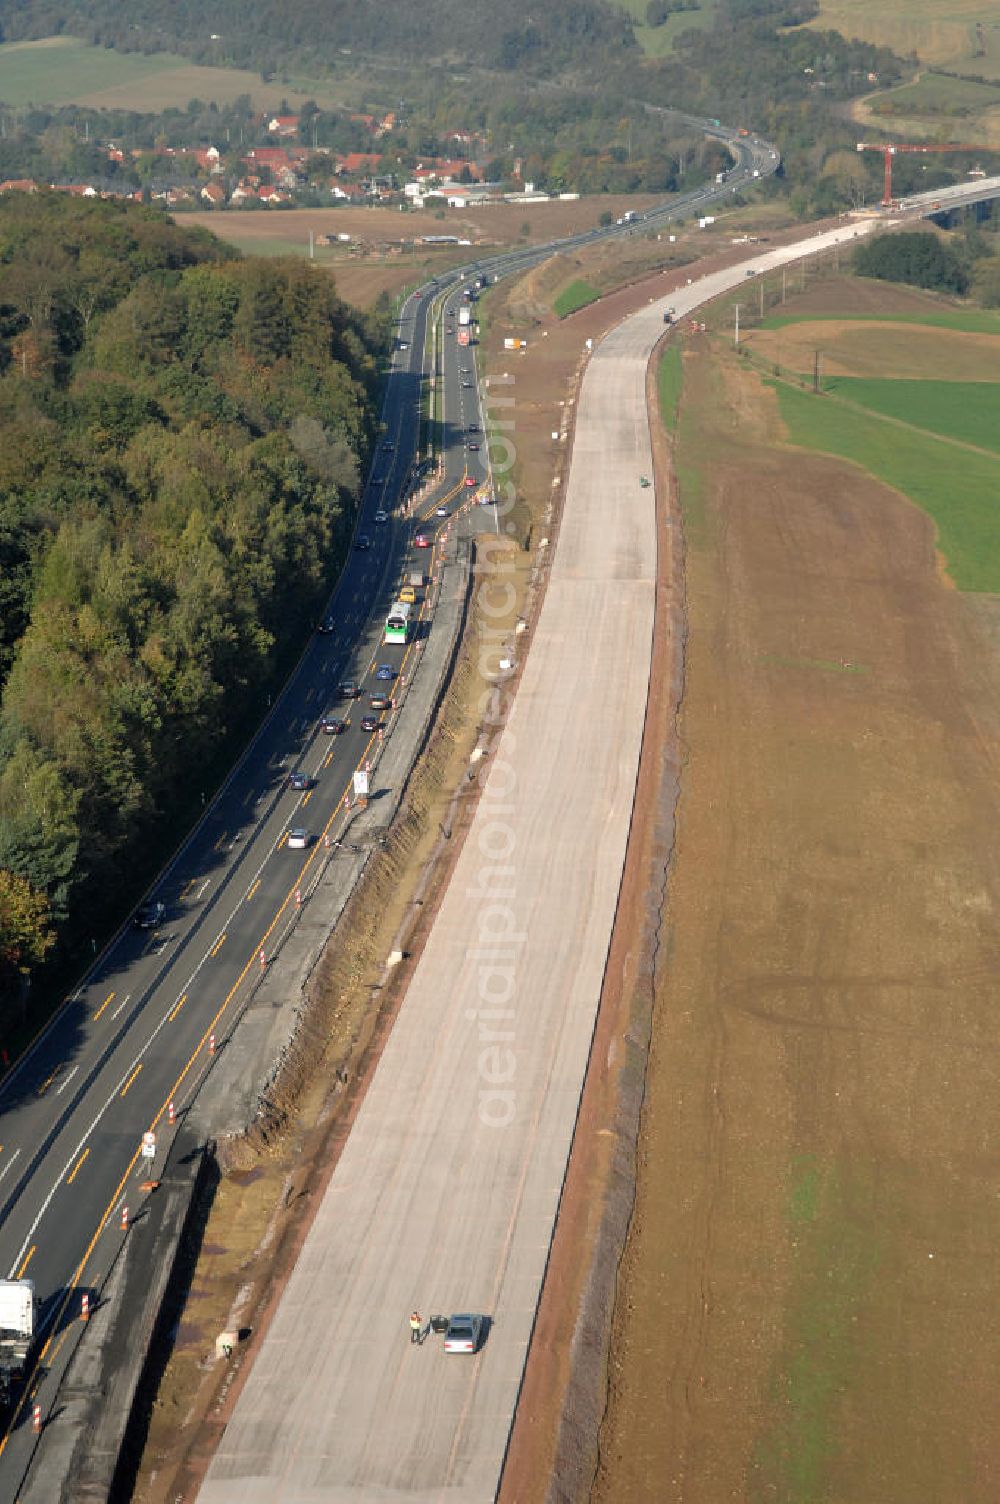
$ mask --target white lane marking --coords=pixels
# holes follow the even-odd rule
[[[79,1070],[79,1065],[73,1067],[71,1071],[67,1074],[57,1089],[55,1095],[60,1095]]]
[[[126,994],[118,1008],[111,1016],[112,1021],[118,1017],[130,999],[131,994]]]
[[[200,899],[204,894],[210,885],[211,879],[206,879],[202,884],[196,895],[196,899]]]
[[[0,1181],[2,1181],[4,1177],[8,1172],[16,1160],[19,1156],[21,1152],[20,1148],[19,1148],[13,1152],[8,1162],[0,1173]]]

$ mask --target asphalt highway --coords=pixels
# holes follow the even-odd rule
[[[416,461],[430,299],[413,296],[402,310],[382,417],[383,433],[361,508],[353,551],[315,636],[249,749],[149,897],[164,906],[164,918],[150,930],[124,929],[28,1054],[0,1085],[0,1266],[8,1278],[32,1278],[41,1303],[38,1365],[0,1446],[0,1498],[13,1500],[36,1441],[29,1418],[34,1403],[47,1414],[82,1329],[79,1317],[83,1293],[93,1301],[125,1233],[123,1218],[139,1214],[173,1128],[200,1087],[236,1021],[257,972],[271,963],[277,944],[321,870],[327,836],[334,842],[345,817],[343,802],[380,733],[359,729],[372,695],[392,692],[392,683],[376,678],[378,665],[389,665],[394,678],[404,671],[415,645],[384,644],[382,627],[403,576],[426,568],[432,551],[412,546],[419,532],[432,543],[447,519],[437,515],[439,498],[448,517],[475,492],[464,484],[468,473],[481,483],[485,474],[480,454],[465,450],[465,428],[482,422],[476,383],[464,388],[452,340],[444,348],[448,385],[442,479],[424,507],[407,516],[400,504]],[[329,711],[347,722],[340,734],[324,735],[319,721]],[[308,831],[308,848],[290,849],[286,840],[293,827]],[[154,1159],[142,1156],[143,1134],[155,1134]],[[306,774],[307,787],[295,791],[288,781],[292,770]],[[338,691],[350,679],[359,691],[352,699]],[[390,729],[391,711],[377,718]]]
[[[374,672],[383,662],[399,675],[414,647],[384,645],[381,626],[400,581],[428,557],[412,543],[418,531],[433,536],[447,521],[436,514],[440,498],[449,516],[489,485],[485,449],[468,449],[470,424],[482,425],[473,352],[459,348],[455,334],[442,334],[443,474],[422,515],[407,516],[402,502],[415,465],[432,304],[439,295],[445,307],[444,328],[456,330],[460,287],[472,277],[507,275],[549,254],[623,231],[613,226],[463,268],[438,287],[410,297],[402,308],[382,416],[384,435],[364,495],[354,549],[328,607],[332,630],[316,634],[244,756],[149,896],[164,905],[164,919],[151,930],[124,929],[33,1047],[0,1085],[0,1270],[33,1280],[40,1299],[41,1334],[31,1378],[0,1441],[0,1500],[14,1499],[37,1442],[30,1420],[33,1404],[47,1417],[54,1412],[59,1382],[81,1334],[80,1298],[99,1289],[164,1154],[172,1123],[202,1086],[240,1013],[256,972],[271,965],[276,948],[321,870],[327,839],[336,840],[355,770],[364,765],[378,734],[359,730],[371,696],[386,688]],[[713,203],[778,163],[768,144],[716,130],[729,141],[739,160],[725,185],[702,188],[628,228],[631,232]],[[339,735],[325,736],[318,723],[331,710],[349,723]],[[306,850],[289,849],[287,832],[302,826],[309,834]],[[362,693],[348,701],[337,690],[343,680],[355,681]],[[153,1159],[142,1157],[143,1134],[154,1133]],[[307,788],[290,788],[292,770],[307,774]]]

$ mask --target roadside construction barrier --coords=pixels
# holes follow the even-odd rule
[[[41,1433],[42,1426],[41,1421],[41,1405],[36,1403],[33,1408],[32,1417],[32,1422],[33,1430],[36,1435]]]
[[[297,907],[301,907],[302,903],[302,896],[301,889],[296,889],[295,894],[295,903]]]
[[[209,1054],[214,1055],[216,1047],[216,1038],[214,1032],[209,1034],[208,1046]]]
[[[81,1321],[85,1322],[89,1320],[89,1296],[87,1292],[83,1292],[81,1298],[81,1310],[80,1315]]]
[[[168,1121],[171,1126],[175,1123],[175,1105],[172,1100],[168,1105]]]
[[[123,1204],[121,1215],[121,1230],[127,1230],[129,1225],[128,1206]]]
[[[265,952],[262,948],[259,954],[260,965],[263,972],[266,968],[267,962]]]

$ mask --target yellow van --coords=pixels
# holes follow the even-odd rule
[[[416,603],[416,592],[412,586],[407,585],[401,588],[398,595],[398,601],[412,605]]]

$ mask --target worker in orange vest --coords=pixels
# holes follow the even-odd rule
[[[423,1324],[419,1312],[415,1311],[410,1316],[409,1320],[411,1339],[411,1343],[420,1343]]]

